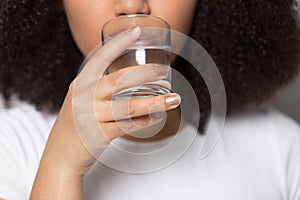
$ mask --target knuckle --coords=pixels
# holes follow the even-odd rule
[[[158,95],[160,96],[157,96],[151,99],[149,103],[149,109],[152,109],[149,111],[155,112],[165,110],[166,105],[165,107],[164,97],[162,95]]]
[[[148,126],[151,122],[151,121],[150,117],[143,117],[142,119],[137,122],[137,123],[140,127],[144,127],[143,128]]]
[[[157,72],[156,68],[152,66],[153,67],[149,67],[149,71],[148,73],[150,80],[151,78],[152,77],[156,77],[157,76]]]
[[[134,130],[136,127],[136,126],[133,120],[129,119],[127,119],[117,122],[117,126],[119,127],[121,131],[125,133],[129,133],[129,132]]]
[[[113,75],[108,75],[106,81],[107,79],[107,84],[109,87],[113,87],[117,84],[118,80],[118,75],[116,74],[111,74]]]
[[[100,52],[101,58],[101,60],[105,61],[107,63],[112,63],[113,61],[113,60],[112,56],[108,53],[107,52],[105,48],[102,48]]]
[[[104,86],[106,88],[111,91],[114,91],[118,85],[121,77],[121,74],[119,72],[115,72],[115,73],[109,75],[104,78],[103,79],[102,83]]]
[[[156,77],[166,77],[168,75],[168,71],[166,67],[154,65],[154,66],[151,67],[152,71],[152,74],[150,74]]]
[[[96,110],[95,115],[95,116],[97,120],[99,123],[107,121],[107,119],[105,115],[101,112],[97,112]]]
[[[127,117],[129,117],[135,114],[135,110],[134,101],[131,99],[127,101],[128,102],[124,104],[123,114]]]
[[[96,110],[95,115],[98,122],[105,122],[110,121],[110,114],[106,111],[105,115],[103,112],[98,112],[100,111],[97,112]]]
[[[157,97],[156,97],[149,99],[148,106],[148,110],[149,108],[148,113],[148,114],[156,111],[158,106],[160,105],[160,103]]]

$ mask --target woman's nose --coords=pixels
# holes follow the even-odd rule
[[[117,16],[121,15],[138,14],[150,14],[150,9],[147,0],[116,0],[116,7],[115,5],[116,10],[116,14]]]

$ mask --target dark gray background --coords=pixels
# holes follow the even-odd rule
[[[286,113],[294,118],[300,123],[300,73],[297,78],[292,81],[289,85],[279,90],[275,95],[271,102],[275,107]]]

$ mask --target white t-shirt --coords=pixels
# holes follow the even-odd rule
[[[300,129],[298,124],[293,120],[270,107],[266,106],[258,109],[246,110],[227,119],[222,136],[213,151],[205,159],[199,159],[200,146],[204,140],[203,136],[195,134],[196,130],[187,124],[176,136],[177,139],[169,138],[157,142],[139,143],[120,139],[114,140],[100,157],[101,162],[97,162],[84,176],[84,199],[89,200],[148,200],[185,199],[194,200],[198,199],[215,200],[300,200]],[[23,103],[14,108],[0,111],[0,197],[11,200],[21,200],[28,199],[42,152],[55,117],[37,111],[30,105]],[[149,173],[128,173],[146,171]]]

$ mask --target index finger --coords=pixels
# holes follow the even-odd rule
[[[72,107],[74,124],[82,142],[85,146],[88,151],[96,158],[102,153],[109,143],[109,139],[99,128],[97,119],[95,115],[94,106],[94,99],[97,83],[112,60],[118,57],[126,48],[128,46],[138,39],[141,31],[140,28],[136,28],[122,33],[111,40],[103,47],[96,51],[95,55],[91,58],[80,73],[75,79],[72,86]]]
[[[117,36],[109,41],[102,47],[96,50],[96,52],[86,64],[78,76],[85,77],[81,80],[90,81],[96,81],[96,82],[100,79],[107,68],[125,49],[139,38],[141,31],[140,27],[135,27],[135,28],[125,31],[121,33]]]

